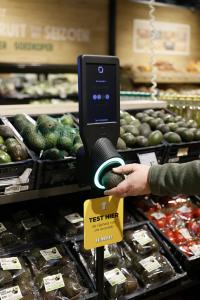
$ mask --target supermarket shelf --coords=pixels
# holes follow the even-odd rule
[[[0,205],[25,201],[36,199],[49,198],[47,197],[56,196],[79,192],[87,191],[91,190],[89,186],[82,188],[81,188],[76,184],[71,184],[73,185],[68,185],[60,187],[54,187],[45,189],[26,191],[18,193],[14,193],[9,195],[0,195]]]
[[[157,82],[160,83],[174,83],[172,84],[181,83],[193,83],[200,84],[200,74],[190,73],[185,72],[181,73],[177,72],[157,72]],[[135,83],[150,83],[152,75],[150,74],[152,73],[138,73],[136,72],[133,79]]]
[[[61,114],[69,112],[78,112],[78,103],[71,101],[66,101],[65,103],[53,104],[34,104],[28,105],[30,104],[24,105],[2,105],[1,108],[1,115],[8,115],[6,116],[14,115],[20,113],[25,113],[34,115],[35,114]],[[168,104],[164,101],[138,100],[133,100],[129,99],[131,100],[122,100],[121,103],[121,109],[137,109],[158,108],[166,108]]]

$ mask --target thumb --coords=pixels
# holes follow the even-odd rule
[[[121,166],[114,168],[113,167],[113,172],[121,174],[128,174],[136,170],[137,170],[137,168],[139,164],[126,164],[128,165]]]

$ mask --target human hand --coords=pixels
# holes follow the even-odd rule
[[[148,175],[150,167],[145,165],[135,164],[126,164],[128,165],[117,167],[118,168],[113,168],[114,173],[125,174],[127,175],[125,179],[120,183],[119,183],[117,187],[111,189],[104,192],[105,195],[111,195],[120,197],[135,196],[150,194],[151,193],[150,188],[148,182]]]

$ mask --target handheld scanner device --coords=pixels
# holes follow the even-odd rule
[[[124,161],[115,149],[120,129],[120,100],[119,77],[119,58],[112,56],[103,56],[83,55],[78,57],[78,75],[79,97],[79,116],[80,134],[86,151],[90,159],[94,177],[94,182],[95,186],[101,189],[105,188],[101,182],[101,178],[108,170],[113,168],[114,166],[123,165]]]

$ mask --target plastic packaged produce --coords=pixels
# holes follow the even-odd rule
[[[27,299],[34,300],[39,299],[39,295],[36,289],[35,289],[30,271],[24,261],[21,257],[1,257],[0,260],[0,298],[7,300],[13,299],[12,300],[24,299],[29,300]]]
[[[61,299],[65,300],[72,299],[82,299],[82,297],[88,294],[89,290],[83,285],[77,269],[75,265],[64,252],[64,250],[61,246],[55,245],[57,246],[51,248],[42,250],[36,249],[30,253],[28,257],[32,264],[32,266],[35,276],[35,284],[40,292],[42,299]]]
[[[125,231],[124,237],[125,241],[129,244],[134,251],[134,252],[139,254],[142,255],[147,255],[158,251],[159,250],[159,246],[157,242],[147,228],[143,227],[142,229],[134,230],[129,230]]]
[[[73,210],[63,208],[58,211],[57,221],[57,225],[64,237],[70,237],[74,235],[83,234],[83,225],[84,227],[83,217],[77,212],[71,211]]]
[[[23,244],[22,240],[13,232],[14,224],[10,222],[2,220],[2,222],[0,222],[0,253],[4,253],[11,250],[15,249],[19,247]]]

